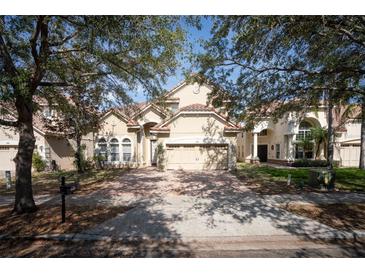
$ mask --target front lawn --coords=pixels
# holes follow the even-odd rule
[[[58,194],[60,184],[59,179],[62,175],[66,177],[66,183],[69,180],[73,180],[77,174],[76,175],[76,171],[63,171],[59,172],[51,172],[37,173],[33,174],[33,180],[32,184],[33,188],[33,195],[52,194]],[[87,171],[79,176],[79,181],[83,192],[93,189],[97,188],[98,184],[104,181],[110,181],[117,178],[123,174],[127,169],[109,169],[107,170],[93,170]],[[0,180],[0,195],[14,195],[15,193],[14,185],[10,190],[6,189],[6,185],[4,180]]]
[[[299,185],[303,185],[303,190],[310,190],[306,185],[308,178],[308,171],[313,168],[299,168],[275,167],[264,165],[255,165],[251,164],[241,163],[237,165],[237,176],[246,183],[248,187],[262,194],[296,193],[296,192],[300,191]],[[335,168],[336,174],[336,189],[347,191],[365,191],[365,171],[354,168]],[[287,185],[288,175],[291,174],[292,180],[292,184],[289,186]]]

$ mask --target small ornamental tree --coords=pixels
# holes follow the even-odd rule
[[[165,169],[166,159],[166,151],[162,143],[159,143],[156,148],[157,160],[157,166],[158,170],[163,171]]]
[[[37,151],[33,153],[32,162],[33,168],[38,172],[44,171],[46,167],[46,163],[42,158]]]

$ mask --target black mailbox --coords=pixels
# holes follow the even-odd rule
[[[68,195],[73,193],[77,190],[79,189],[79,183],[77,182],[66,184],[65,181],[65,177],[61,177],[60,193],[63,195]]]
[[[60,189],[60,193],[64,195],[68,195],[73,193],[74,191],[73,187],[70,185],[66,185],[62,186],[61,184]]]

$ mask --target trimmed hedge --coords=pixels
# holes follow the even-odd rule
[[[326,167],[327,165],[327,164],[326,160],[318,160],[300,159],[302,160],[297,160],[291,164],[291,166],[296,167]],[[338,161],[334,161],[333,163],[334,167],[338,167],[339,163]]]

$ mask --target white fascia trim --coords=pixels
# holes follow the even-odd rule
[[[165,143],[166,145],[179,144],[229,144],[229,140],[228,140],[225,138],[217,138],[201,136],[197,136],[195,137],[175,138],[171,138],[166,140]]]
[[[353,143],[360,143],[361,141],[361,139],[359,138],[354,138],[356,139],[352,139],[341,141],[340,144]]]
[[[238,129],[226,129],[225,127],[224,131],[226,132],[239,133],[243,131],[244,130]]]
[[[165,94],[166,98],[170,97],[172,95],[179,89],[185,85],[187,84],[186,80],[181,81],[180,84],[179,82],[177,86],[173,87],[173,89],[172,89],[168,92]]]
[[[1,140],[0,142],[0,146],[17,146],[19,142],[15,140]]]

